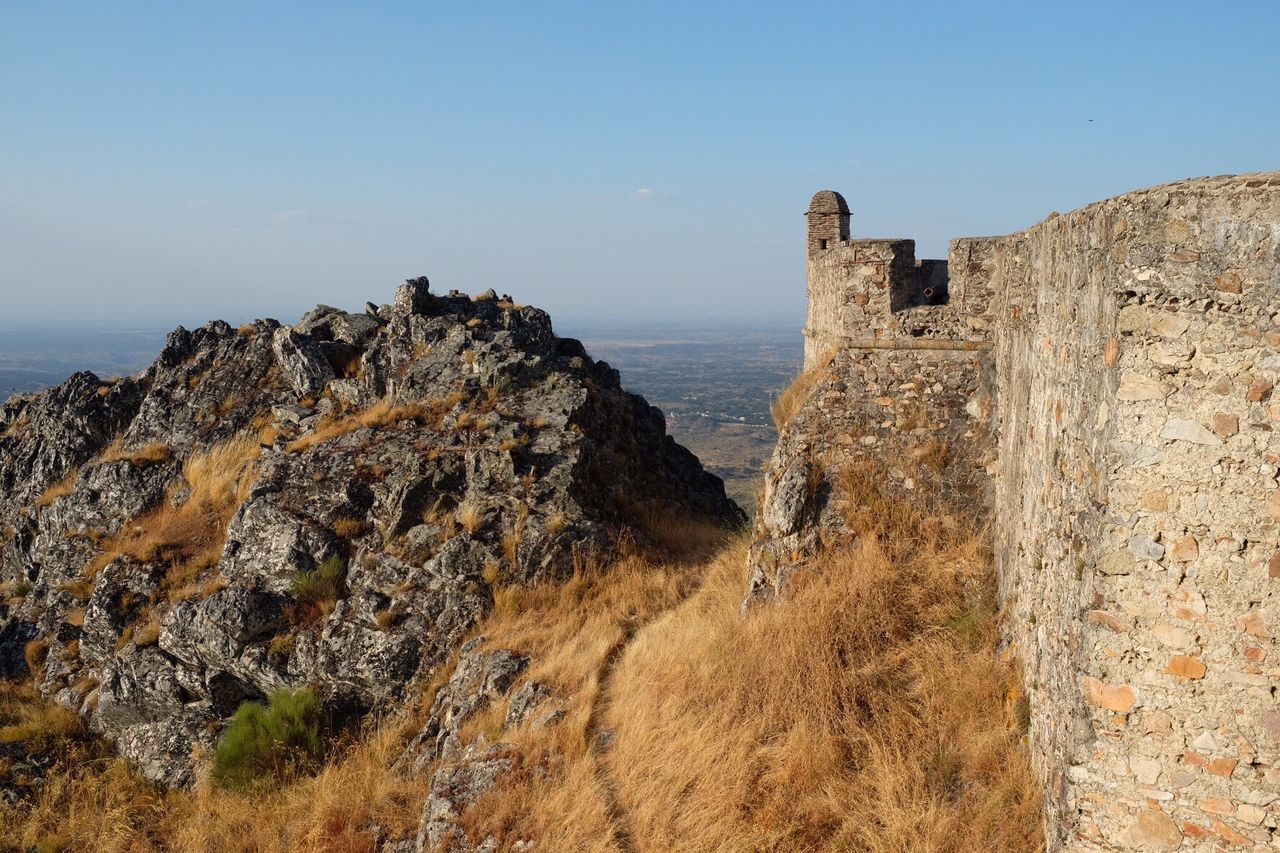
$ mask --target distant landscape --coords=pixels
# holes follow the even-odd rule
[[[673,323],[628,323],[580,320],[558,324],[560,334],[581,338],[594,358],[605,360],[620,371],[624,388],[642,395],[666,414],[669,432],[700,458],[706,467],[724,479],[729,496],[750,513],[764,465],[777,437],[769,409],[771,401],[799,370],[802,359],[800,322],[737,321],[715,325],[707,322]],[[28,327],[0,329],[0,399],[58,384],[77,370],[90,370],[104,377],[133,374],[152,363],[172,326],[133,328]]]
[[[804,354],[799,321],[788,327],[744,324],[734,324],[713,328],[708,326],[632,328],[613,326],[587,327],[579,333],[591,354],[620,370],[624,387],[642,395],[666,413],[669,433],[698,456],[705,466],[724,479],[729,496],[751,513],[764,467],[777,438],[769,404],[799,371]]]

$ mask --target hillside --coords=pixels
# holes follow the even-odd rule
[[[490,295],[434,297],[418,279],[401,287],[395,303],[354,316],[321,306],[291,328],[271,322],[175,331],[155,365],[137,377],[106,383],[89,374],[5,404],[0,466],[5,482],[4,692],[0,695],[0,816],[13,849],[342,850],[969,850],[988,842],[1013,851],[1038,849],[1040,799],[1023,747],[1025,707],[1007,664],[998,663],[990,552],[964,518],[930,517],[867,484],[860,499],[881,511],[852,538],[830,542],[786,600],[740,613],[748,544],[741,513],[695,459],[665,436],[661,414],[620,388],[616,373],[552,331],[545,314]]]
[[[6,586],[0,654],[6,676],[31,671],[41,694],[76,712],[151,779],[174,787],[194,782],[193,749],[208,749],[240,702],[305,684],[331,714],[353,718],[397,700],[415,679],[429,678],[506,586],[566,575],[593,550],[611,550],[621,535],[649,542],[648,520],[668,514],[738,524],[742,515],[694,457],[666,436],[661,413],[619,387],[617,372],[590,359],[577,341],[555,338],[545,313],[495,298],[433,297],[421,278],[401,287],[395,303],[354,316],[321,306],[290,328],[265,320],[235,330],[222,323],[172,333],[155,364],[138,376],[107,382],[84,372],[43,393],[12,398],[0,412],[1,523],[5,533],[0,562]]]

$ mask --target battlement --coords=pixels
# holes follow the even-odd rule
[[[990,345],[993,258],[995,238],[967,238],[953,241],[948,260],[916,259],[913,239],[853,239],[850,234],[850,211],[843,196],[828,189],[815,194],[807,212],[808,304],[805,363],[809,368],[830,351],[846,347],[909,348],[914,340],[923,348],[985,349]]]

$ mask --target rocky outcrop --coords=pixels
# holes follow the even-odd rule
[[[431,676],[491,607],[495,588],[564,576],[586,553],[608,548],[625,529],[641,543],[650,537],[648,519],[670,513],[736,525],[744,519],[717,479],[667,435],[662,413],[620,387],[617,371],[589,357],[579,342],[556,337],[546,313],[492,297],[434,296],[423,278],[401,286],[394,302],[355,315],[322,305],[291,327],[267,319],[236,329],[220,322],[171,333],[156,363],[138,376],[108,381],[83,372],[42,393],[15,397],[0,407],[0,590],[0,670],[14,676],[34,662],[39,689],[107,735],[153,780],[180,786],[195,779],[192,749],[211,744],[238,703],[283,687],[310,687],[338,715],[395,703],[410,685]],[[515,682],[487,687],[496,696]]]
[[[436,695],[428,720],[422,730],[408,745],[399,764],[409,775],[418,775],[436,758],[453,759],[462,753],[464,748],[459,738],[461,726],[470,717],[507,693],[516,679],[529,665],[529,657],[507,650],[475,651],[484,638],[475,638],[462,646],[458,664],[451,678]]]

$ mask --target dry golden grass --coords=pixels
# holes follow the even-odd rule
[[[424,418],[433,415],[438,406],[433,404],[396,404],[389,398],[383,398],[366,409],[350,414],[342,414],[323,420],[312,432],[289,443],[286,447],[287,452],[295,453],[366,427],[381,428],[406,420]]]
[[[389,721],[339,747],[336,756],[315,776],[296,780],[276,790],[245,795],[201,785],[195,792],[161,792],[129,770],[100,743],[86,741],[76,715],[42,702],[29,685],[0,685],[0,742],[23,741],[28,747],[57,754],[58,760],[30,805],[0,804],[0,826],[4,827],[2,846],[12,844],[17,849],[132,851],[188,850],[195,851],[251,850],[260,851],[318,850],[331,851],[375,851],[378,827],[399,836],[413,834],[426,793],[421,780],[411,781],[388,771],[409,734],[403,720]]]
[[[781,430],[810,397],[819,384],[827,378],[834,354],[830,353],[821,359],[819,363],[812,368],[801,373],[779,395],[771,406],[771,413],[777,429]]]
[[[336,535],[344,539],[350,539],[362,535],[370,529],[370,524],[364,519],[343,516],[336,519],[333,523],[333,529]]]
[[[132,637],[133,641],[137,646],[142,647],[153,645],[158,641],[161,631],[161,626],[159,622],[153,618],[137,628]]]
[[[520,749],[517,765],[464,819],[471,838],[540,839],[571,850],[894,851],[1041,850],[1040,797],[1023,744],[1021,693],[1011,668],[997,661],[993,574],[983,537],[956,521],[878,491],[872,470],[853,470],[842,482],[850,519],[862,534],[855,544],[825,554],[793,582],[787,598],[739,616],[747,542],[739,538],[709,562],[701,589],[672,610],[692,582],[680,569],[626,557],[606,578],[614,597],[596,598],[576,591],[580,576],[547,602],[504,589],[484,632],[492,646],[518,648],[534,656],[530,677],[552,684],[566,700],[567,719],[552,729],[501,734]],[[471,734],[500,730],[500,706],[468,724]],[[608,749],[593,748],[598,728],[615,733]],[[642,590],[667,590],[647,607]],[[642,566],[643,584],[627,573]]]
[[[788,596],[740,616],[747,539],[676,524],[645,538],[665,545],[667,558],[629,546],[606,567],[587,561],[566,581],[496,588],[494,612],[477,628],[487,647],[513,649],[533,659],[523,678],[548,684],[556,697],[549,706],[566,714],[558,724],[503,731],[506,703],[499,700],[464,724],[463,741],[481,736],[513,745],[514,767],[462,817],[462,829],[475,840],[493,833],[503,851],[522,838],[556,851],[1031,851],[1041,849],[1040,799],[1023,745],[1024,707],[1011,668],[997,661],[993,577],[984,539],[961,524],[879,492],[872,471],[853,470],[841,482],[849,520],[861,534],[857,541],[823,555],[793,579]],[[76,848],[179,850],[372,850],[376,824],[388,838],[413,834],[429,780],[405,780],[388,769],[421,721],[421,707],[349,740],[315,777],[296,779],[273,791],[248,795],[209,788],[161,797],[112,759],[56,771],[32,809],[0,814],[25,845],[48,839]],[[435,688],[449,675],[447,666],[435,675]]]
[[[24,661],[29,671],[38,675],[42,671],[49,651],[50,643],[47,639],[37,637],[27,642],[24,647]]]
[[[857,548],[827,556],[821,571],[802,573],[788,600],[759,608],[744,620],[737,613],[742,588],[740,559],[718,562],[699,596],[636,638],[616,672],[608,721],[618,734],[609,755],[620,804],[642,849],[842,850],[899,851],[1035,850],[1040,848],[1039,797],[1009,698],[1014,674],[997,664],[987,562],[971,550],[960,549],[904,565],[889,558],[876,539],[868,536]]]
[[[639,556],[624,557],[606,569],[589,565],[561,583],[544,583],[531,589],[514,586],[499,590],[497,612],[481,626],[488,647],[513,649],[532,656],[531,668],[521,677],[546,683],[563,700],[557,707],[566,714],[558,724],[535,731],[526,726],[515,732],[500,732],[507,704],[499,702],[466,723],[463,739],[483,733],[518,747],[518,766],[467,814],[464,824],[476,839],[492,832],[509,843],[520,838],[543,839],[553,850],[615,851],[614,829],[591,747],[599,721],[598,705],[610,669],[634,631],[685,599],[700,580],[700,568],[687,562],[657,564]],[[704,546],[724,537],[704,527]]]
[[[243,434],[188,457],[184,465],[183,477],[190,491],[188,499],[175,508],[170,500],[123,526],[115,536],[103,541],[101,553],[87,568],[86,574],[91,577],[114,560],[126,555],[144,561],[163,560],[171,564],[163,585],[171,592],[190,585],[201,574],[217,563],[224,543],[226,526],[235,510],[245,498],[252,483],[254,465],[260,450],[256,436]]]
[[[124,448],[122,438],[118,437],[95,458],[94,464],[99,465],[122,461],[127,461],[138,467],[166,462],[172,457],[172,450],[165,444],[156,442],[147,444],[141,447],[128,450]]]
[[[72,470],[61,480],[48,487],[35,501],[36,507],[43,508],[52,505],[56,500],[69,494],[73,488],[79,473],[79,468]]]
[[[483,526],[485,515],[483,508],[473,503],[464,503],[457,509],[457,520],[462,529],[469,533],[473,534]]]
[[[43,701],[39,698],[30,682],[19,684],[0,682],[0,742],[5,744],[23,742],[35,749],[50,748],[61,738],[81,736],[82,730],[79,718],[74,712]]]

